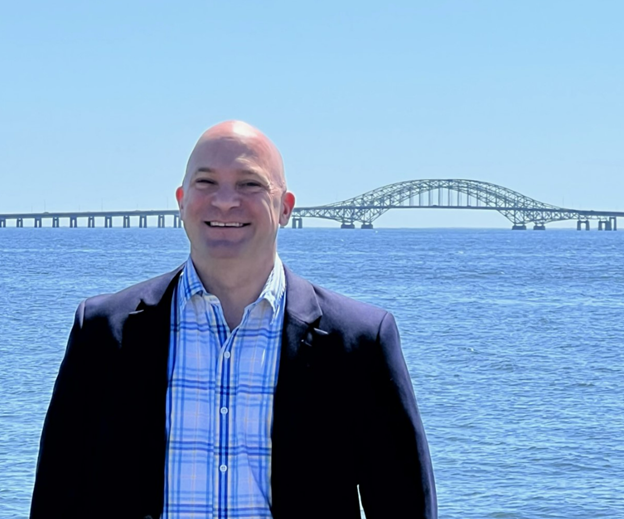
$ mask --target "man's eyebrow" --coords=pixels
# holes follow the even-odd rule
[[[244,175],[249,175],[264,178],[265,174],[264,175],[264,170],[260,169],[249,168],[245,168],[240,170],[239,169],[239,174]]]
[[[264,171],[261,167],[257,169],[252,167],[247,167],[238,170],[237,173],[242,174],[259,176],[263,176]],[[202,173],[215,173],[214,169],[207,167],[201,167],[196,169],[193,174]]]

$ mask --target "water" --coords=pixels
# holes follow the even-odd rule
[[[622,266],[624,232],[469,230],[391,230],[285,229],[280,232],[280,255],[288,266],[316,283],[391,310],[396,316],[432,452],[442,519],[624,518],[624,389],[624,270]],[[181,229],[6,229],[0,232],[0,518],[27,517],[41,426],[77,304],[87,296],[111,291],[171,269],[184,261],[189,247]]]

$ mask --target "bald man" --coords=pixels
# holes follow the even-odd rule
[[[113,294],[90,298],[80,304],[44,424],[30,518],[238,518],[360,518],[359,493],[367,518],[436,518],[437,512],[433,474],[427,443],[392,315],[376,307],[359,303],[311,284],[285,268],[276,252],[278,226],[287,224],[296,199],[287,189],[280,152],[264,134],[244,122],[230,121],[212,127],[202,135],[191,153],[182,185],[175,193],[190,245],[189,259],[176,270]]]

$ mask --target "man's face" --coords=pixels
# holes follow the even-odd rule
[[[184,226],[190,241],[192,252],[199,259],[235,258],[253,261],[271,261],[275,252],[278,226],[287,224],[294,204],[294,196],[284,190],[282,174],[270,149],[261,141],[247,137],[228,136],[204,141],[197,145],[190,159],[184,184],[176,193]]]

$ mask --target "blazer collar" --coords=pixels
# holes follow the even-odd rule
[[[135,312],[131,313],[138,313],[143,310],[158,307],[161,303],[168,305],[171,303],[171,298],[173,294],[173,289],[184,266],[182,265],[174,270],[145,282],[141,296]]]
[[[286,288],[286,321],[293,320],[310,325],[315,322],[322,316],[322,312],[312,285],[304,279],[298,276],[285,266]]]
[[[321,317],[322,313],[315,293],[311,283],[295,274],[288,268],[284,266],[286,282],[286,313],[290,318],[303,323],[312,324]],[[169,295],[173,282],[176,282],[184,266],[182,265],[174,270],[151,280],[145,284],[141,298],[136,310],[138,311],[148,308],[158,306],[161,302],[169,304],[171,300]],[[168,296],[164,302],[163,297],[167,294]]]

